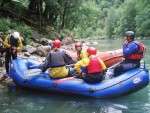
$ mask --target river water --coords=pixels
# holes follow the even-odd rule
[[[143,89],[133,94],[126,96],[110,99],[101,99],[85,98],[77,96],[72,96],[57,94],[52,94],[48,93],[31,91],[23,90],[22,89],[13,87],[13,86],[9,87],[1,84],[0,87],[0,113],[150,113],[150,108],[149,110],[150,104],[150,85],[149,85]],[[114,50],[122,48],[122,45],[123,41],[121,40],[114,40],[110,41],[102,40],[98,41],[98,40],[93,41],[94,40],[90,41],[96,45],[92,45],[90,46],[95,46],[99,51],[103,51]],[[150,52],[149,47],[150,49],[150,40],[142,40],[143,43],[147,45],[148,49],[146,55],[145,53],[145,58],[146,66],[150,71],[150,57],[149,59]]]

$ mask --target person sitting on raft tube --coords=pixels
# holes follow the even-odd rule
[[[96,55],[97,51],[94,47],[90,47],[87,50],[87,54],[88,52],[89,56],[88,58],[84,58],[76,63],[74,67],[77,72],[81,75],[84,81],[92,83],[99,82],[101,82],[103,78],[103,76],[105,73],[106,67],[103,61],[97,56]]]
[[[71,67],[69,68],[66,67],[66,64],[71,63],[67,61],[69,60],[65,58],[67,57],[66,56],[64,52],[59,50],[61,45],[61,42],[58,40],[56,40],[52,42],[52,47],[53,49],[49,54],[46,59],[44,64],[43,64],[41,68],[42,68],[42,72],[45,72],[49,67],[50,69],[50,77],[53,78],[62,78],[66,77],[71,74],[72,70],[71,70],[72,68]]]
[[[123,49],[124,61],[120,64],[114,68],[114,77],[115,77],[121,74],[122,73],[135,68],[139,68],[140,66],[140,61],[143,57],[143,52],[147,51],[146,50],[146,46],[140,42],[136,42],[134,41],[135,37],[135,33],[132,31],[127,31],[125,34],[124,40],[125,40],[124,44],[123,45]]]
[[[81,42],[77,42],[75,45],[75,48],[77,52],[77,60],[79,61],[83,59],[84,58],[88,58],[88,53],[84,50],[82,48],[82,43]]]

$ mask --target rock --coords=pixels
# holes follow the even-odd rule
[[[37,48],[37,52],[36,50],[37,55],[39,55],[43,57],[46,57],[48,54],[50,50],[50,46],[40,46]]]
[[[30,45],[26,45],[23,49],[25,52],[29,52],[31,54],[35,52],[36,52],[36,48],[35,48]]]
[[[33,56],[33,55],[29,57],[29,58],[39,62],[39,63],[43,63],[43,62],[45,59],[45,57]]]
[[[75,50],[75,44],[67,44],[69,45],[65,45],[61,46],[62,49],[69,50]]]
[[[25,52],[24,55],[25,56],[29,57],[30,56],[32,55],[28,52]]]
[[[30,45],[34,47],[42,46],[41,45],[41,44],[33,42],[30,42]]]
[[[32,38],[37,39],[41,39],[39,38],[44,37],[36,31],[33,31],[31,35]]]
[[[71,37],[67,37],[63,39],[62,42],[62,43],[67,45],[70,44],[74,43],[76,41]]]
[[[4,66],[4,57],[3,57],[1,58],[0,59],[0,67]]]
[[[43,45],[49,45],[49,40],[45,38],[41,38],[40,43]]]

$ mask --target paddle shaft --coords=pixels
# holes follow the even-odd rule
[[[124,61],[121,61],[117,63],[108,68],[109,69],[113,69],[114,68],[123,62]]]

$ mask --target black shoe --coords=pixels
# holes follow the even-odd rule
[[[7,77],[8,79],[8,75],[6,74],[5,74],[0,78],[0,82],[4,81]]]

